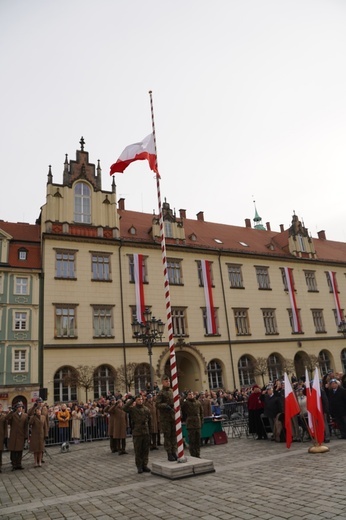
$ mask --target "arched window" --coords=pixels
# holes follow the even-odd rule
[[[343,349],[341,353],[341,360],[344,373],[346,373],[346,349]]]
[[[212,360],[208,365],[208,372],[209,388],[212,389],[216,389],[223,388],[222,371],[222,369],[220,363],[216,360]]]
[[[249,386],[254,383],[255,378],[254,380],[253,366],[251,361],[249,357],[245,355],[240,358],[238,364],[238,369],[240,385],[243,386]]]
[[[75,185],[74,192],[74,218],[75,222],[86,223],[88,224],[91,223],[91,191],[89,186],[82,182],[80,182]]]
[[[68,367],[64,367],[55,373],[54,378],[54,402],[64,402],[73,401],[77,400],[77,389],[75,385],[71,385],[68,383],[68,379],[71,378],[72,370]]]
[[[326,375],[331,368],[331,363],[328,352],[324,350],[322,350],[319,354],[319,362],[320,370],[323,376]]]
[[[113,370],[109,367],[105,365],[102,365],[95,370],[94,377],[94,398],[97,399],[103,395],[105,397],[110,394],[114,395],[115,385],[115,379]]]
[[[141,391],[142,390],[147,390],[148,386],[150,386],[150,368],[148,364],[144,363],[143,363],[136,367],[135,372],[135,392],[137,393]]]
[[[282,364],[280,358],[275,354],[273,354],[268,357],[268,371],[269,381],[273,381],[280,378],[281,377],[283,372],[282,368]]]

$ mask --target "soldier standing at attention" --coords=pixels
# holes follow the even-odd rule
[[[176,461],[178,457],[176,453],[177,449],[177,444],[175,422],[174,401],[173,392],[170,386],[170,380],[167,375],[162,377],[162,389],[158,394],[156,400],[156,406],[160,414],[160,428],[164,435],[164,447],[167,453],[169,461]]]
[[[152,471],[148,467],[148,463],[150,443],[150,411],[143,404],[143,398],[139,393],[135,398],[133,397],[129,398],[122,410],[130,415],[132,427],[132,433],[135,456],[135,462],[137,467],[138,473],[148,472]]]
[[[195,398],[194,393],[190,390],[187,395],[187,399],[183,402],[182,407],[182,411],[183,419],[185,419],[186,427],[188,431],[189,443],[189,451],[191,456],[195,457],[200,458],[201,430],[202,425],[204,416],[203,413],[203,409],[200,401]]]

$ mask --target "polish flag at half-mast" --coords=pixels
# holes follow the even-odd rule
[[[153,134],[151,133],[140,142],[135,143],[130,145],[125,148],[121,154],[116,162],[111,166],[110,171],[110,175],[117,173],[123,173],[124,171],[132,162],[140,160],[148,160],[150,168],[153,171],[158,175],[157,161],[157,157],[154,138]]]

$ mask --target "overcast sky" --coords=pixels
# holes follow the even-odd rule
[[[91,162],[101,161],[103,189],[111,190],[110,166],[126,146],[142,139],[151,132],[149,89],[153,95],[162,196],[177,210],[186,209],[188,218],[195,218],[198,211],[204,211],[204,220],[243,226],[245,218],[254,218],[254,199],[263,223],[270,222],[272,230],[279,230],[279,224],[290,225],[294,210],[314,237],[324,228],[328,239],[346,241],[345,189],[346,149],[346,2],[342,0],[213,0],[0,0],[0,111],[1,117],[0,154],[1,160],[0,219],[34,223],[45,201],[48,166],[52,164],[53,182],[61,184],[65,153],[73,160],[82,135]],[[126,198],[126,209],[151,213],[157,210],[156,182],[145,161],[132,164],[123,175],[116,175],[117,196]]]

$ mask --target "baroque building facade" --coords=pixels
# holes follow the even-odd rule
[[[304,225],[295,214],[288,229],[272,231],[269,222],[264,227],[256,209],[253,228],[250,219],[246,219],[244,227],[207,222],[202,211],[193,219],[188,218],[186,210],[180,209],[178,216],[166,200],[162,207],[167,251],[167,263],[174,337],[180,390],[215,388],[234,389],[262,381],[261,373],[266,381],[280,377],[285,369],[299,377],[313,359],[319,362],[322,374],[331,369],[342,372],[346,369],[346,340],[340,331],[339,323],[343,320],[343,303],[346,298],[346,244],[327,240],[324,230],[313,239]],[[46,198],[38,223],[41,233],[42,268],[41,311],[36,329],[42,331],[38,361],[44,369],[39,384],[48,389],[49,402],[84,400],[86,392],[74,382],[72,375],[80,365],[91,367],[93,372],[92,398],[116,390],[125,391],[125,378],[132,391],[146,388],[150,378],[148,351],[142,343],[137,343],[132,328],[138,306],[139,294],[153,315],[165,322],[166,314],[159,220],[158,215],[126,210],[124,198],[117,201],[115,179],[110,180],[111,191],[102,190],[100,165],[90,164],[83,138],[75,160],[65,159],[62,184],[55,183],[49,169]],[[170,370],[167,327],[165,335],[152,349],[152,362],[155,381]],[[265,370],[258,369],[264,359]],[[132,375],[128,367],[135,367]]]

